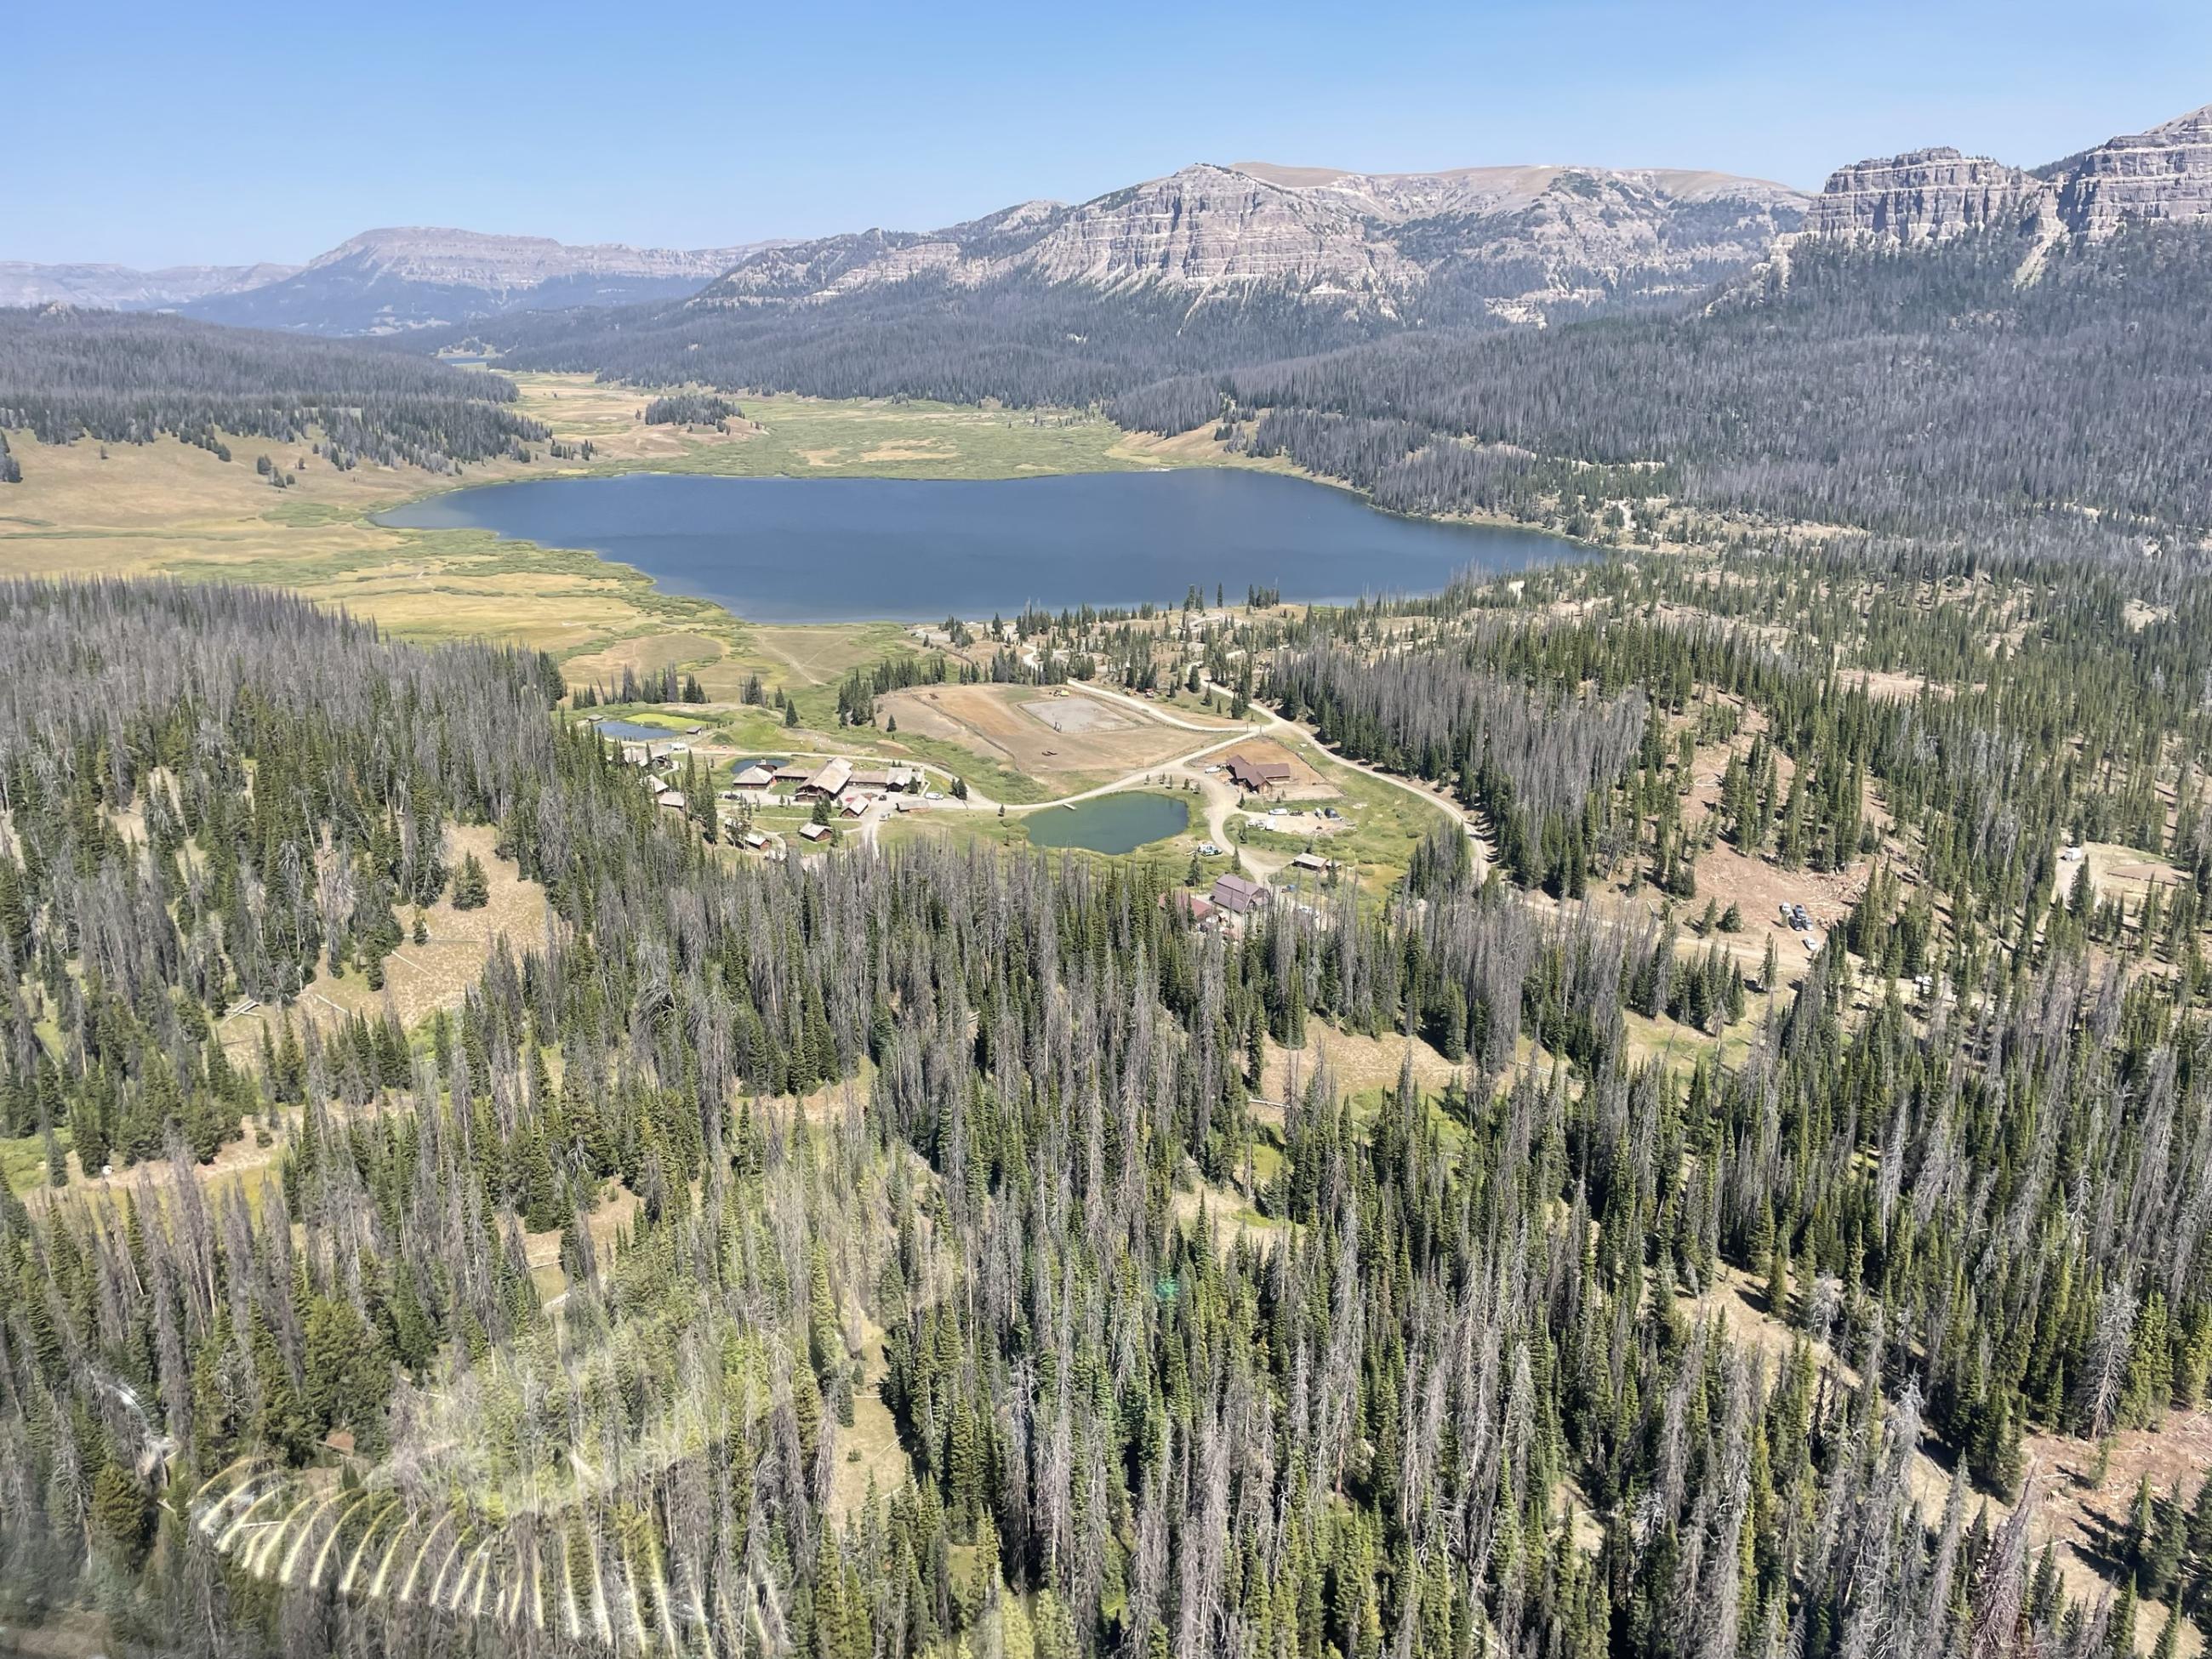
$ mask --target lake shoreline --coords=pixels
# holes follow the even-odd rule
[[[378,511],[370,521],[386,530],[479,530],[510,544],[563,548],[636,571],[665,593],[712,603],[737,619],[800,625],[927,622],[1039,609],[1173,607],[1196,587],[1209,599],[1268,588],[1285,603],[1335,605],[1437,593],[1470,570],[1501,574],[1596,556],[1601,550],[1537,526],[1445,520],[1389,513],[1346,487],[1269,468],[1163,466],[981,479],[721,474],[640,469],[503,481],[436,492]]]

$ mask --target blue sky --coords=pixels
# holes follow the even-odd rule
[[[1391,171],[1519,161],[1715,167],[1814,188],[1837,163],[1939,142],[2031,165],[2212,101],[2212,8],[2201,0],[2081,4],[1537,3],[1226,4],[777,4],[761,0],[685,6],[424,3],[64,7],[21,0],[0,29],[0,97],[12,142],[0,155],[0,259],[96,259],[137,264],[305,258],[368,227],[413,222],[685,247],[880,225],[927,228],[1035,196],[1078,199],[1198,160],[1260,159]]]

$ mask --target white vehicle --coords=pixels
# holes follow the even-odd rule
[[[929,790],[925,792],[924,799],[928,801],[940,801],[945,798],[943,793],[936,790]]]
[[[1206,765],[1203,769],[1206,775],[1210,775],[1217,774],[1222,769],[1218,764]]]

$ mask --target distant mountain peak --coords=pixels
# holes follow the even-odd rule
[[[281,279],[242,293],[215,295],[187,307],[193,314],[223,322],[340,334],[388,333],[456,325],[516,310],[627,304],[685,297],[769,243],[696,250],[640,248],[620,244],[568,245],[547,237],[432,227],[384,227],[361,232]]]
[[[35,307],[59,302],[82,308],[137,311],[173,308],[213,295],[242,292],[289,277],[301,268],[294,265],[269,264],[218,266],[179,266],[148,271],[112,264],[34,264],[27,262],[0,262],[0,307]]]
[[[386,266],[424,272],[496,270],[509,283],[524,286],[559,276],[592,272],[645,276],[699,275],[702,281],[718,275],[752,249],[749,246],[684,251],[607,244],[567,245],[544,236],[477,232],[437,227],[388,227],[363,231],[312,260],[305,269],[312,271],[365,257]]]

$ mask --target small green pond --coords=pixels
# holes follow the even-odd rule
[[[1183,800],[1158,793],[1134,792],[1095,797],[1066,808],[1049,808],[1026,815],[1026,831],[1033,845],[1053,848],[1079,848],[1104,854],[1126,854],[1142,846],[1182,833],[1188,825],[1188,806]]]
[[[629,741],[655,741],[677,739],[684,735],[680,729],[616,718],[604,718],[593,722],[596,730],[602,737]]]

